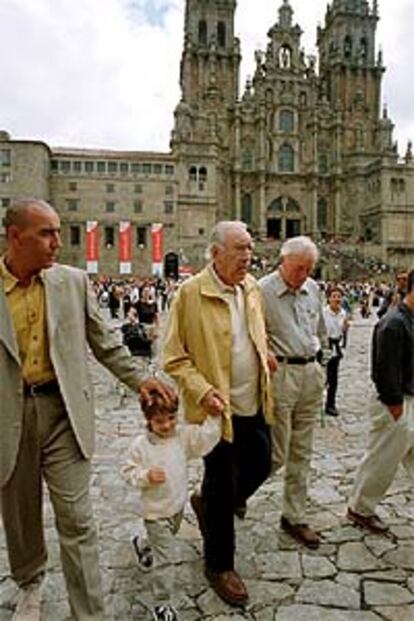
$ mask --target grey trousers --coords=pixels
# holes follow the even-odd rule
[[[367,450],[363,460],[357,472],[350,498],[349,504],[352,509],[360,514],[368,516],[373,514],[377,505],[383,497],[393,481],[399,465],[402,464],[414,482],[414,397],[406,396],[404,400],[402,416],[396,422],[392,417],[387,407],[374,397],[370,409],[370,426]]]
[[[154,520],[145,520],[144,522],[147,533],[148,540],[152,549],[154,561],[154,567],[152,581],[152,587],[154,599],[154,604],[164,604],[174,600],[175,592],[176,536],[182,520],[183,513],[182,511],[171,517]]]
[[[100,621],[104,618],[96,531],[93,518],[89,494],[90,474],[90,462],[83,458],[72,430],[61,396],[57,394],[25,398],[22,438],[16,466],[11,478],[1,490],[1,506],[8,553],[12,576],[19,586],[25,586],[45,572],[47,556],[43,527],[42,506],[42,479],[47,484],[55,515],[55,521],[59,539],[62,565],[73,619],[81,621]]]

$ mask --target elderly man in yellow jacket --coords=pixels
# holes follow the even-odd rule
[[[219,222],[212,231],[210,245],[211,262],[205,269],[182,285],[175,298],[171,310],[164,343],[164,368],[177,382],[182,394],[188,423],[199,423],[209,414],[223,414],[222,440],[205,458],[205,468],[201,495],[195,494],[191,499],[204,540],[205,568],[207,578],[217,594],[230,604],[243,606],[248,600],[247,588],[234,568],[235,537],[234,514],[244,518],[247,500],[269,475],[271,462],[269,431],[268,425],[272,423],[272,414],[269,369],[275,361],[268,358],[267,345],[260,290],[254,278],[247,273],[251,262],[252,240],[243,222]]]

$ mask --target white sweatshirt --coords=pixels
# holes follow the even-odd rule
[[[188,461],[208,454],[220,440],[222,420],[221,416],[213,417],[208,416],[202,425],[188,424],[178,427],[174,436],[167,438],[162,438],[149,431],[134,439],[130,448],[128,460],[121,470],[122,477],[130,484],[139,490],[139,514],[145,519],[153,520],[164,517],[171,517],[183,509],[187,498],[188,488]],[[154,467],[164,469],[166,476],[166,481],[161,484],[151,484],[148,480],[148,471]]]

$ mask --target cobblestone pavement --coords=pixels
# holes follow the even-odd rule
[[[237,568],[245,579],[250,593],[250,602],[246,609],[237,611],[223,603],[209,587],[204,577],[200,537],[191,508],[187,505],[183,526],[179,534],[178,607],[182,621],[194,621],[200,619],[278,621],[412,621],[414,616],[414,500],[411,486],[404,472],[400,471],[389,493],[380,506],[379,512],[391,525],[391,535],[387,538],[366,534],[345,522],[346,499],[365,446],[367,418],[366,405],[370,390],[368,363],[372,321],[356,319],[351,327],[349,342],[341,368],[339,398],[340,418],[320,421],[316,428],[308,520],[323,534],[324,542],[318,551],[311,552],[299,546],[278,529],[283,483],[280,475],[270,478],[249,502],[247,518],[237,522]],[[135,565],[129,541],[134,529],[134,491],[126,488],[119,476],[119,468],[133,434],[144,425],[137,415],[136,398],[129,393],[121,407],[119,388],[114,380],[103,368],[93,364],[97,402],[97,449],[95,457],[92,490],[100,536],[101,567],[104,582],[107,616],[111,620],[150,620],[151,592],[149,574],[142,574]],[[49,552],[49,570],[43,608],[43,620],[48,621],[63,621],[70,618],[60,565],[57,539],[50,507],[47,503],[45,519]],[[16,589],[9,576],[3,532],[0,527],[0,620],[7,621],[11,618]],[[198,485],[202,470],[202,462],[195,462],[191,470],[191,487]]]

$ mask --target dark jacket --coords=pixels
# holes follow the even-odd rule
[[[414,395],[414,313],[402,301],[398,306],[392,309],[379,321],[374,330],[372,345],[372,378],[376,386],[380,400],[386,405],[397,405],[402,404],[404,395]]]
[[[389,309],[393,307],[393,300],[396,295],[399,303],[404,298],[405,294],[405,290],[401,289],[395,289],[393,288],[389,290],[377,312],[378,318],[382,318],[388,311]]]

